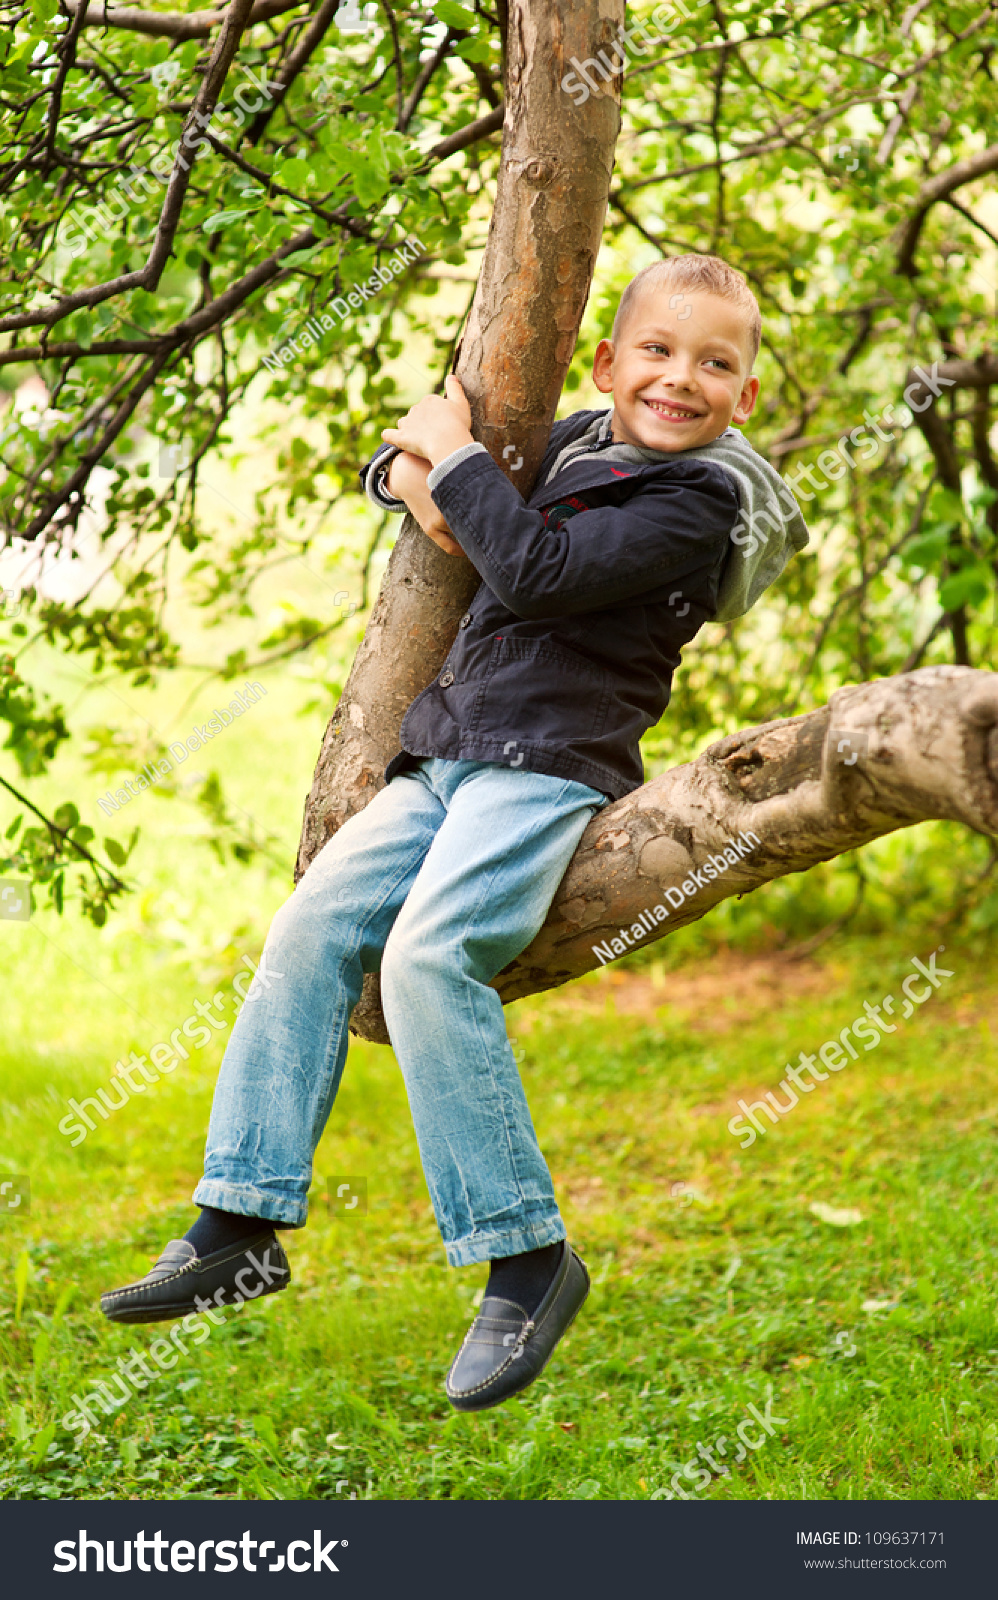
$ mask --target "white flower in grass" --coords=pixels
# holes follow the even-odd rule
[[[837,1208],[821,1202],[813,1202],[809,1207],[810,1212],[820,1220],[832,1226],[843,1227],[859,1224],[864,1220],[861,1211],[856,1208]]]

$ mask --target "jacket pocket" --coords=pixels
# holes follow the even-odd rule
[[[611,699],[609,675],[590,661],[549,640],[519,639],[506,636],[494,639],[490,659],[473,708],[470,731],[481,736],[514,734],[526,742],[553,744],[598,739],[604,731]]]

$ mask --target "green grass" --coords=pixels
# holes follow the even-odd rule
[[[71,1005],[37,1016],[30,1042],[7,1052],[4,1165],[32,1174],[32,1214],[2,1222],[4,1406],[0,1491],[6,1497],[319,1497],[642,1498],[666,1491],[676,1469],[771,1398],[780,1428],[705,1498],[992,1498],[996,1491],[998,1338],[994,1281],[995,1046],[988,1025],[990,964],[968,948],[946,945],[955,976],[887,1042],[814,1091],[771,1133],[744,1152],[725,1128],[738,1096],[776,1087],[786,1060],[814,1048],[888,990],[897,993],[907,959],[922,946],[853,943],[774,1012],[716,999],[702,1014],[667,1004],[689,969],[657,973],[641,1014],[618,1013],[613,997],[634,987],[610,971],[510,1011],[528,1091],[573,1239],[592,1267],[594,1293],[549,1369],[523,1398],[477,1420],[451,1414],[440,1385],[486,1272],[446,1269],[423,1183],[400,1076],[389,1050],[354,1043],[340,1100],[316,1158],[317,1175],[368,1177],[369,1214],[335,1217],[317,1200],[307,1229],[290,1238],[294,1284],[288,1292],[242,1309],[75,1450],[59,1419],[129,1349],[146,1349],[166,1328],[112,1329],[95,1309],[98,1290],[130,1278],[188,1221],[218,1052],[214,1047],[126,1106],[75,1149],[55,1130],[66,1092],[92,1092],[128,1039],[122,1033],[99,1049],[101,1000],[85,985]],[[137,963],[144,1010],[175,1027],[209,986],[176,965],[152,998],[153,952]],[[831,1227],[808,1210],[814,1200],[861,1211],[861,1224]],[[22,1308],[14,1305],[17,1262],[29,1259]]]
[[[998,1334],[994,1284],[995,1047],[988,926],[960,935],[945,926],[947,873],[969,871],[957,840],[930,828],[876,845],[881,897],[898,904],[873,933],[833,941],[774,991],[760,981],[777,966],[726,945],[794,943],[849,902],[848,875],[788,879],[666,942],[562,991],[511,1007],[509,1025],[572,1238],[592,1268],[593,1295],[545,1374],[522,1399],[475,1420],[451,1414],[441,1385],[486,1270],[448,1271],[428,1202],[400,1076],[390,1051],[353,1042],[342,1093],[316,1159],[317,1179],[367,1177],[369,1214],[331,1215],[318,1197],[308,1227],[290,1238],[292,1289],[242,1309],[75,1448],[60,1419],[130,1350],[146,1351],[169,1327],[111,1328],[97,1311],[98,1292],[143,1272],[166,1240],[186,1229],[223,1035],[72,1148],[58,1129],[68,1095],[92,1095],[131,1048],[145,1054],[257,953],[288,880],[278,869],[221,865],[197,838],[203,826],[188,807],[147,793],[128,805],[125,827],[142,826],[135,893],[99,934],[75,914],[0,925],[4,1026],[0,1040],[0,1171],[31,1175],[31,1213],[0,1213],[0,1493],[5,1497],[644,1497],[667,1492],[675,1470],[771,1399],[780,1428],[704,1498],[992,1498],[996,1491]],[[323,716],[297,712],[310,687],[290,673],[267,678],[268,696],[210,750],[229,798],[279,839],[290,864]],[[891,1038],[805,1097],[780,1125],[745,1152],[725,1128],[737,1101],[777,1087],[787,1060],[818,1045],[899,984],[909,958],[944,942],[955,976]],[[188,706],[178,685],[127,693],[131,709],[173,739],[211,710],[211,690]],[[87,821],[109,780],[91,777],[69,751],[34,793],[57,800],[73,793]],[[831,1227],[808,1209],[814,1202],[861,1211],[860,1224]],[[52,687],[68,696],[76,666],[53,660]],[[85,721],[113,714],[100,699],[85,701]]]

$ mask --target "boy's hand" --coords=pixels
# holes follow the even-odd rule
[[[472,443],[470,407],[460,382],[452,375],[446,378],[446,397],[428,395],[421,400],[401,419],[396,427],[383,430],[382,439],[413,455],[426,458],[433,467],[464,444]]]
[[[448,526],[426,486],[426,480],[432,465],[428,459],[404,452],[391,460],[385,485],[392,496],[403,501],[428,537],[447,553],[467,558],[460,546],[451,536]]]

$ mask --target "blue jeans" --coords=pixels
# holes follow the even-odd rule
[[[578,782],[482,762],[429,758],[393,779],[364,810],[349,819],[319,853],[272,924],[257,977],[234,1027],[217,1083],[207,1140],[205,1175],[192,1197],[199,1204],[297,1226],[305,1221],[312,1157],[335,1100],[346,1056],[349,1017],[360,995],[364,973],[380,970],[383,1011],[408,1094],[422,1164],[450,1265],[459,1266],[523,1252],[566,1237],[506,1032],[502,1003],[489,981],[528,945],[540,927],[584,829],[606,797]]]

